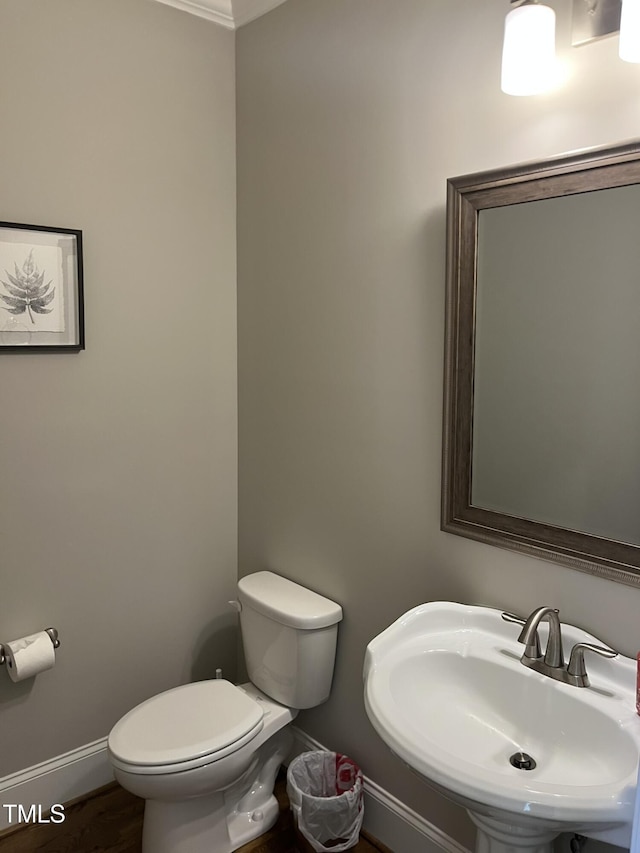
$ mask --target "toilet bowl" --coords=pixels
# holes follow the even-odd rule
[[[251,682],[237,686],[222,678],[187,684],[152,697],[128,712],[113,728],[108,738],[108,751],[116,780],[128,791],[145,799],[142,853],[230,853],[273,827],[279,812],[273,789],[279,768],[291,750],[292,737],[288,727],[301,707],[312,707],[327,698],[331,685],[338,622],[343,614],[339,605],[268,571],[242,578],[238,585],[241,628]]]
[[[274,702],[250,684],[235,686],[225,680],[217,679],[182,686],[153,697],[128,713],[113,729],[109,738],[109,753],[116,780],[126,789],[147,801],[145,807],[143,853],[176,853],[214,850],[218,853],[229,853],[271,828],[277,819],[278,808],[273,789],[278,770],[290,750],[292,738],[286,727],[298,713]]]

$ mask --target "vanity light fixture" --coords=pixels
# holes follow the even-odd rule
[[[625,61],[633,63],[640,63],[640,2],[637,0],[623,0],[622,5],[620,25],[619,57]]]
[[[555,14],[552,8],[541,3],[537,0],[510,0],[512,8],[506,17],[504,36],[502,70],[502,91],[512,95],[530,95],[542,93],[553,86],[557,78],[557,64],[555,54]],[[612,34],[620,33],[619,56],[627,62],[640,63],[640,0],[572,0],[572,29],[571,42],[573,46],[583,45]]]
[[[502,61],[502,90],[509,95],[534,95],[545,91],[553,85],[556,69],[555,40],[555,12],[548,6],[542,4],[535,0],[511,0],[513,7],[506,17]]]

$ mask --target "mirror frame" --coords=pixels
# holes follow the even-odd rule
[[[543,559],[629,585],[640,586],[640,546],[608,539],[480,508],[471,505],[475,326],[479,213],[486,209],[640,183],[640,140],[618,146],[587,150],[547,160],[452,178],[447,181],[447,225],[445,371],[444,394],[443,458],[441,530]]]

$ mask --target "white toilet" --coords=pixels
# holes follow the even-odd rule
[[[109,755],[117,781],[126,789],[146,800],[143,833],[143,853],[230,853],[270,829],[277,819],[278,807],[273,791],[277,771],[290,750],[292,738],[287,727],[300,709],[318,706],[328,698],[333,675],[338,623],[343,617],[340,605],[271,572],[263,571],[242,578],[238,584],[238,607],[249,683],[237,686],[221,679],[193,683],[166,691],[138,705],[115,725],[108,738]]]

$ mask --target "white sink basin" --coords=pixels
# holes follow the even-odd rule
[[[540,849],[560,831],[572,831],[629,847],[640,747],[640,721],[635,708],[636,661],[620,656],[612,660],[587,654],[586,662],[591,684],[587,689],[563,684],[524,666],[520,660],[525,647],[517,642],[520,626],[501,620],[501,610],[436,601],[410,610],[369,644],[364,664],[365,706],[373,726],[392,751],[423,778],[466,807],[482,832],[505,823],[525,834],[539,833],[546,838]],[[562,624],[565,657],[576,642],[604,643],[580,629]],[[527,771],[511,765],[510,756],[523,751],[535,760],[536,767]],[[546,644],[546,622],[539,629],[543,652]]]

